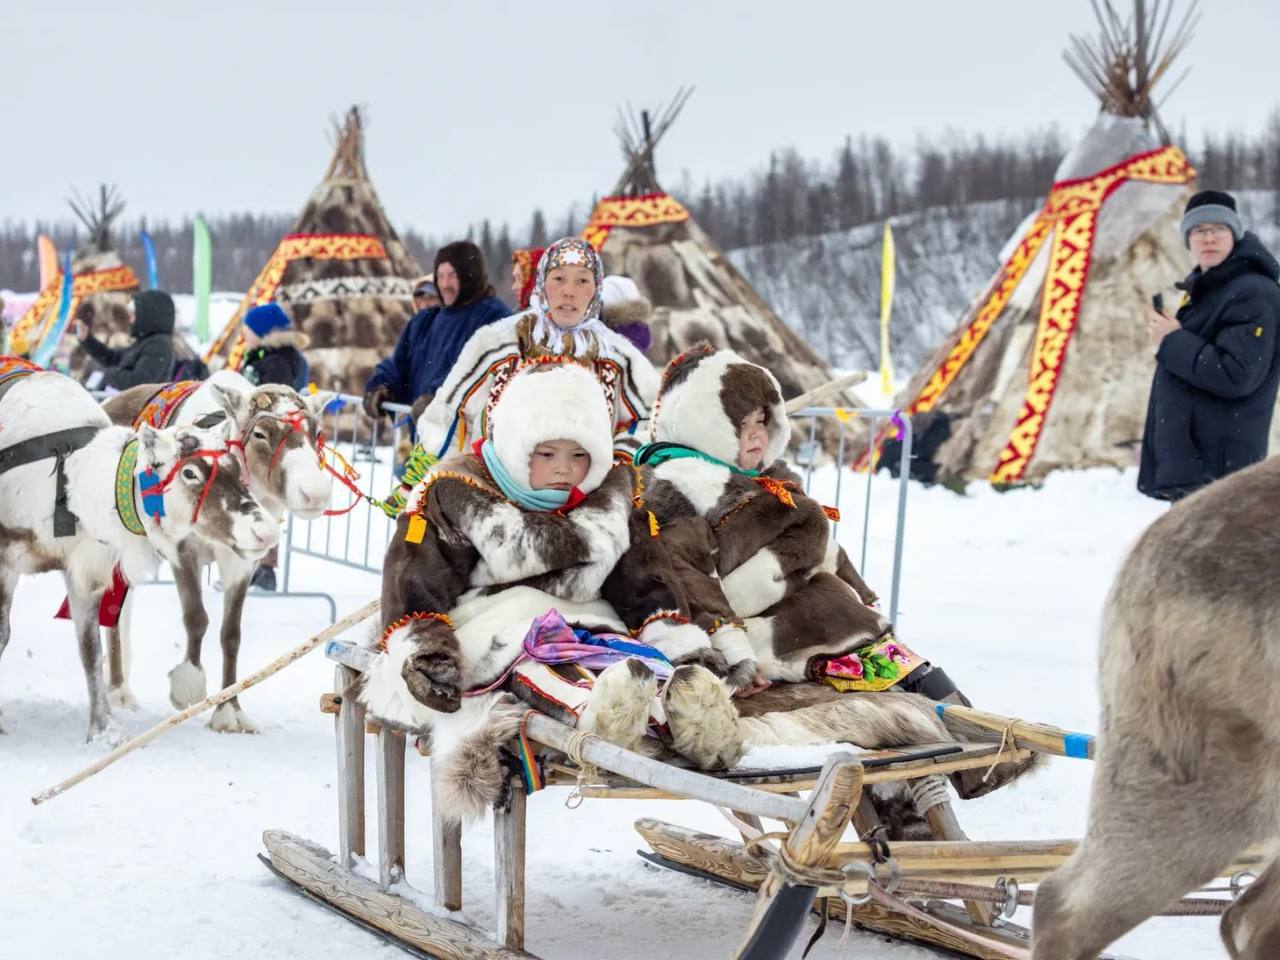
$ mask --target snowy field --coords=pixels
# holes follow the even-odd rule
[[[284,828],[337,848],[332,719],[317,712],[318,697],[332,685],[332,667],[318,651],[242,699],[262,732],[245,738],[213,734],[195,720],[43,807],[31,807],[29,797],[108,751],[104,743],[85,744],[86,695],[69,625],[50,619],[63,594],[57,574],[22,581],[16,598],[14,635],[0,666],[0,704],[8,732],[0,744],[0,957],[207,958],[398,957],[400,952],[297,895],[256,861],[263,828]],[[1088,732],[1095,728],[1095,632],[1103,597],[1127,545],[1163,508],[1135,493],[1133,472],[1094,471],[1053,476],[1042,490],[999,494],[975,484],[969,496],[911,488],[899,636],[943,666],[979,706]],[[546,790],[530,800],[528,948],[549,958],[652,957],[687,960],[726,956],[750,916],[751,897],[649,867],[633,854],[641,842],[630,825],[639,815],[663,818],[696,828],[733,835],[713,810],[689,803],[591,801],[567,810],[564,790]],[[1090,768],[1081,761],[1059,760],[1027,782],[959,807],[960,818],[974,839],[1077,837],[1084,825]],[[116,715],[130,735],[168,716],[166,671],[181,658],[180,616],[172,587],[146,586],[135,616],[133,687],[143,707]],[[249,599],[241,666],[245,674],[326,625],[326,607],[316,600]],[[1116,945],[1116,952],[1149,960],[1224,957],[1212,918],[1152,920]],[[294,589],[324,589],[336,596],[340,616],[377,595],[377,577],[304,558],[294,569]],[[408,780],[408,878],[429,891],[431,874],[426,763],[411,758]],[[490,825],[486,822],[464,833],[464,911],[480,922],[492,921]],[[873,495],[872,555],[867,578],[888,597],[888,558],[882,555],[893,529],[893,485],[880,479]],[[854,931],[843,954],[913,960],[935,954]],[[846,473],[841,536],[856,557],[862,483]],[[840,957],[840,927],[834,923],[811,957]],[[203,662],[211,679],[220,675],[217,642],[209,641]],[[221,594],[207,591],[215,623]]]

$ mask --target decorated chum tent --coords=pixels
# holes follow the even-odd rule
[[[319,385],[350,390],[361,387],[378,361],[390,352],[412,313],[412,279],[421,272],[391,226],[366,171],[363,150],[363,122],[359,110],[353,106],[335,132],[335,151],[321,183],[315,188],[290,232],[283,237],[229,322],[210,347],[205,359],[223,355],[229,367],[238,368],[243,350],[238,326],[248,308],[275,300],[289,312],[296,327],[308,335],[311,345],[307,354]]]
[[[55,359],[66,359],[69,340],[63,336],[73,320],[81,320],[91,325],[99,338],[105,341],[114,334],[127,334],[131,326],[130,293],[140,288],[138,277],[122,259],[114,246],[111,230],[126,205],[113,187],[101,185],[96,205],[78,195],[69,205],[88,232],[88,241],[73,256],[69,303],[64,312],[62,303],[66,278],[64,264],[17,321],[11,335],[10,350],[15,354],[31,357],[46,366]]]
[[[654,147],[674,121],[692,91],[681,91],[666,109],[659,109],[657,123],[651,127],[647,111],[639,120],[622,118],[616,128],[628,164],[610,195],[598,201],[581,235],[602,254],[606,274],[630,277],[653,306],[651,359],[658,368],[702,339],[732,350],[774,372],[788,398],[831,381],[831,373],[812,348],[785,324],[728,261],[679,201],[662,190],[655,175]]]
[[[1153,294],[1162,291],[1170,307],[1176,306],[1172,282],[1186,273],[1188,262],[1178,223],[1196,176],[1180,148],[1173,146],[1156,113],[1151,90],[1190,38],[1195,8],[1191,7],[1162,47],[1170,11],[1138,4],[1134,18],[1123,23],[1108,4],[1097,10],[1101,31],[1094,41],[1073,37],[1066,60],[1100,99],[1101,115],[1079,144],[1062,160],[1042,207],[1018,228],[999,270],[954,331],[917,373],[897,402],[913,417],[924,479],[985,479],[1001,484],[1038,481],[1054,469],[1131,465],[1142,433],[1153,366],[1144,320]]]

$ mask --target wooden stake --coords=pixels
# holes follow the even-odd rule
[[[373,601],[312,637],[302,644],[273,661],[255,673],[170,717],[54,786],[31,797],[32,805],[39,805],[58,796],[109,766],[128,754],[189,719],[235,697],[304,656],[313,649],[372,616],[379,609],[379,601]]]
[[[864,382],[869,375],[865,371],[858,371],[834,379],[787,401],[785,405],[785,410],[788,415],[792,415],[809,406],[813,405],[815,401]]]

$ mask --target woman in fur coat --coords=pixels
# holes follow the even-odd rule
[[[601,319],[603,273],[599,255],[589,244],[573,236],[552,243],[538,262],[535,286],[529,309],[477,331],[467,343],[449,375],[417,422],[418,439],[427,453],[439,457],[467,448],[472,441],[485,433],[485,417],[491,398],[526,361],[549,355],[574,357],[594,370],[610,400],[615,452],[627,460],[640,442],[637,435],[646,422],[657,386],[657,372],[630,340],[608,328]]]

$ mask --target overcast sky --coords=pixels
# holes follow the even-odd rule
[[[1091,123],[1097,105],[1060,58],[1069,33],[1092,30],[1092,13],[1085,0],[923,0],[807,2],[646,0],[636,3],[560,4],[440,1],[226,0],[195,5],[176,0],[0,0],[0,219],[63,218],[70,189],[114,181],[128,199],[128,217],[166,217],[245,210],[296,212],[329,161],[328,118],[354,103],[367,108],[367,162],[393,223],[438,235],[485,217],[522,227],[536,205],[555,215],[612,187],[622,164],[612,126],[619,103],[656,104],[684,83],[698,89],[658,153],[659,175],[670,186],[687,170],[696,183],[759,170],[772,148],[792,145],[805,156],[828,160],[847,134],[882,134],[901,144],[948,129],[1011,134],[1053,122],[1074,137]],[[1186,124],[1193,147],[1203,131],[1258,130],[1280,102],[1280,1],[1211,0],[1183,64],[1194,69],[1163,110],[1170,129]]]

